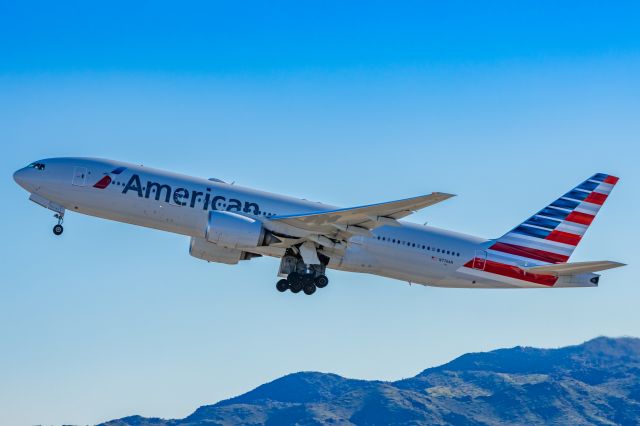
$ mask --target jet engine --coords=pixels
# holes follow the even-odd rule
[[[254,248],[260,246],[267,245],[267,239],[271,238],[260,221],[228,211],[210,211],[207,225],[205,233],[205,239],[209,242],[224,248],[231,249]]]
[[[268,245],[279,240],[263,227],[260,221],[233,212],[223,211],[210,211],[205,232],[205,238],[192,237],[190,245],[190,254],[197,258],[211,262],[230,264],[236,264],[241,260],[248,260],[261,255],[249,252],[257,247]]]

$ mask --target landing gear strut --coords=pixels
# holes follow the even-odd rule
[[[315,293],[317,289],[326,287],[329,281],[325,274],[326,265],[306,265],[301,258],[291,255],[283,257],[280,269],[280,276],[286,276],[286,279],[282,279],[277,283],[276,287],[278,291],[283,292],[290,289],[292,293],[296,294],[302,291],[307,295],[311,295]]]
[[[64,219],[64,215],[62,214],[57,214],[53,216],[57,219],[58,219],[58,223],[53,227],[53,231],[54,235],[58,236],[62,234],[64,230],[63,226],[62,225]]]

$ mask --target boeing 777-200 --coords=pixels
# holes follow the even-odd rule
[[[15,181],[30,193],[30,200],[53,211],[58,222],[53,229],[55,235],[63,234],[62,223],[66,210],[184,235],[190,237],[190,254],[198,259],[232,265],[261,256],[280,258],[278,291],[311,294],[328,284],[326,268],[372,274],[430,286],[462,288],[527,288],[596,287],[600,277],[596,272],[624,265],[609,261],[567,262],[618,180],[615,176],[599,173],[595,174],[498,239],[487,239],[401,221],[412,213],[450,198],[451,194],[437,192],[408,199],[348,208],[342,208],[245,188],[215,179],[198,178],[116,161],[88,158],[54,158],[35,162],[13,174]]]

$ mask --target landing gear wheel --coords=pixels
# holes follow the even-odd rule
[[[324,275],[320,275],[315,278],[315,286],[319,288],[323,288],[327,286],[329,282],[328,278]]]
[[[301,276],[300,274],[296,272],[293,272],[289,274],[287,278],[290,283],[292,283],[296,282],[300,280]]]
[[[284,292],[288,290],[290,288],[288,280],[284,279],[281,279],[276,285],[277,290],[280,292]]]
[[[62,225],[58,224],[53,227],[53,231],[54,235],[58,236],[62,234],[64,229]]]
[[[307,295],[311,295],[315,293],[316,291],[316,286],[312,283],[310,284],[305,285],[303,289],[305,294]]]
[[[298,293],[302,290],[304,285],[303,282],[303,278],[300,274],[296,272],[292,272],[288,277],[289,286],[290,290],[294,293]]]

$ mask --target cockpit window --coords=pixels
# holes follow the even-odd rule
[[[36,162],[34,163],[32,163],[27,167],[32,168],[33,168],[40,171],[45,170],[45,164]]]

